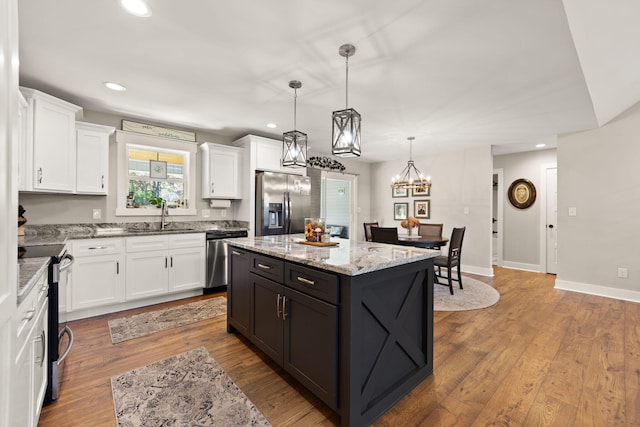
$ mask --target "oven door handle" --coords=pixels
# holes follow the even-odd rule
[[[71,329],[67,326],[65,326],[63,330],[58,334],[59,341],[61,340],[64,334],[68,334],[69,340],[67,347],[64,352],[59,358],[57,362],[58,366],[62,363],[69,353],[74,342],[74,335]]]
[[[70,254],[66,252],[65,252],[63,256],[61,258],[59,264],[59,271],[61,272],[65,270],[70,267],[73,263],[74,261],[74,257]],[[64,260],[68,260],[69,262],[64,263]]]

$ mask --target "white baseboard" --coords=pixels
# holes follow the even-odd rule
[[[541,272],[541,268],[540,265],[531,264],[506,261],[503,260],[501,267],[521,270],[526,271],[537,272]]]
[[[461,272],[466,273],[479,275],[483,276],[492,277],[494,276],[493,268],[488,268],[475,266],[461,265]]]
[[[60,322],[77,320],[116,312],[136,308],[148,306],[165,302],[201,295],[204,293],[202,288],[195,289],[178,293],[167,294],[155,297],[129,301],[121,303],[98,307],[94,307],[87,309],[63,313],[59,313]]]
[[[587,294],[600,296],[634,302],[640,302],[640,292],[602,286],[556,279],[555,286],[553,286],[557,289],[572,291]]]

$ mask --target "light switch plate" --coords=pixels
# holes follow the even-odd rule
[[[577,208],[575,207],[569,207],[568,210],[568,216],[573,217],[577,216]]]

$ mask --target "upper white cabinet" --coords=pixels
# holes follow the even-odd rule
[[[24,154],[23,159],[25,163],[20,169],[20,173],[25,177],[20,179],[22,186],[21,190],[28,191],[57,192],[70,193],[76,192],[76,135],[75,120],[82,117],[82,108],[36,90],[21,87],[20,89],[28,104],[24,120]]]
[[[209,143],[204,143],[200,145],[202,170],[202,198],[229,199],[237,199],[241,198],[240,188],[241,190],[241,160],[242,150],[238,148],[224,145]]]
[[[77,150],[77,165],[76,192],[79,194],[85,194],[108,195],[109,152],[109,136],[115,131],[115,127],[105,126],[82,122],[76,122]]]

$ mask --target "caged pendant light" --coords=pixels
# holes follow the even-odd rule
[[[294,89],[294,129],[295,130],[283,133],[283,148],[282,167],[306,167],[307,159],[307,134],[296,130],[296,117],[297,89],[301,88],[302,85],[300,81],[293,80],[289,82],[289,87]]]
[[[410,157],[407,166],[398,174],[394,177],[392,179],[391,187],[395,189],[410,189],[430,190],[431,186],[431,177],[429,176],[425,177],[419,169],[417,169],[412,158],[412,142],[416,138],[412,136],[407,138],[410,144]]]
[[[339,49],[339,54],[345,58],[346,66],[346,106],[344,110],[334,111],[332,115],[332,154],[342,157],[353,157],[361,155],[361,116],[356,110],[348,107],[348,59],[355,54],[355,46],[348,44],[344,44]]]

